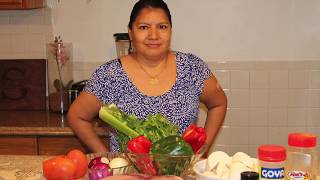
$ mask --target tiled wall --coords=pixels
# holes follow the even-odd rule
[[[52,34],[51,16],[50,9],[44,8],[42,9],[38,9],[22,11],[14,11],[16,10],[8,11],[0,11],[0,59],[23,59],[46,58],[46,43],[53,41]]]
[[[231,62],[211,63],[210,66],[216,76],[222,85],[227,95],[229,103],[227,115],[222,129],[216,142],[213,150],[222,150],[232,154],[238,151],[248,152],[251,156],[256,156],[257,148],[259,144],[287,144],[287,134],[290,132],[310,132],[320,135],[320,61],[300,61],[296,62],[270,61],[268,62]],[[201,114],[201,119],[205,119],[203,110]],[[318,145],[320,141],[318,137]]]

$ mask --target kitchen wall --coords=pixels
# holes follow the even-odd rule
[[[258,144],[270,143],[286,144],[286,133],[293,131],[306,131],[320,134],[320,32],[320,1],[316,0],[303,1],[299,0],[228,0],[224,1],[214,0],[167,0],[173,16],[173,32],[172,49],[187,52],[193,52],[208,62],[210,66],[225,90],[229,100],[229,108],[225,123],[216,143],[215,149],[224,150],[232,154],[237,151],[244,151],[254,155]],[[24,11],[0,11],[0,59],[35,58],[47,58],[45,43],[53,41],[54,36],[61,35],[64,41],[73,43],[74,80],[87,79],[95,68],[107,60],[116,57],[114,40],[112,34],[120,32],[125,32],[131,7],[135,1],[99,0],[59,0],[47,0],[48,8]],[[203,125],[204,114],[202,110],[199,123]]]
[[[287,134],[291,132],[308,132],[320,135],[320,61],[266,61],[262,62],[256,61],[243,61],[241,62],[216,62],[210,63],[211,68],[223,87],[227,95],[229,103],[227,115],[222,130],[219,135],[213,150],[222,150],[232,154],[238,151],[249,152],[251,155],[256,156],[258,144],[287,144]],[[202,109],[200,119],[206,117]],[[199,124],[204,124],[201,119]],[[320,143],[320,138],[318,138],[318,144]],[[318,145],[318,152],[320,152],[320,148]]]

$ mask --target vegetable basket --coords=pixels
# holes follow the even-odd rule
[[[198,152],[192,155],[180,155],[158,154],[152,154],[130,153],[126,153],[126,155],[130,161],[139,173],[145,174],[153,176],[166,175],[172,175],[179,176],[183,177],[193,173],[192,167],[194,166],[197,161],[199,161],[204,154],[208,150],[208,146],[206,143]]]

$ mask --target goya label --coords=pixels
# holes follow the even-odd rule
[[[261,167],[260,172],[260,179],[275,179],[273,180],[280,179],[284,179],[284,175],[285,175],[284,171],[284,167],[280,168],[269,168]]]
[[[307,172],[301,171],[290,171],[286,173],[286,178],[289,180],[311,180],[310,176]]]

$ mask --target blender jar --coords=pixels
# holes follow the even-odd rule
[[[129,36],[128,33],[116,33],[113,35],[115,40],[117,53],[117,57],[120,58],[121,56],[129,54],[131,51],[132,53],[132,48],[130,42]]]

